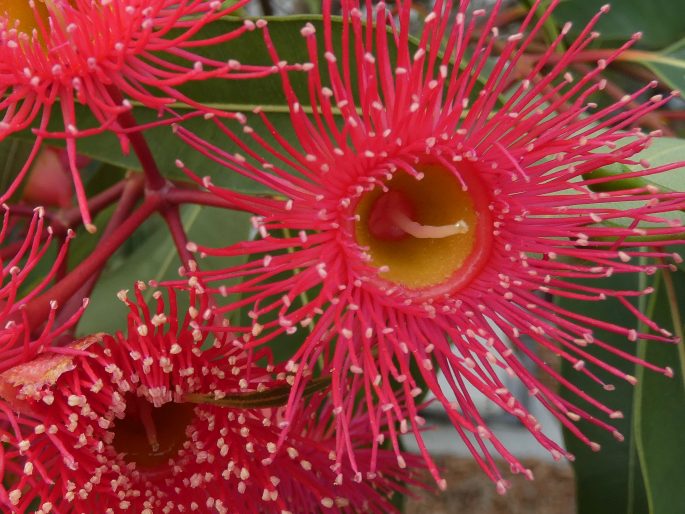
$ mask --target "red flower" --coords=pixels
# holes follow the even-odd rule
[[[411,478],[398,468],[395,452],[379,451],[373,446],[366,416],[357,415],[350,421],[360,469],[378,469],[378,474],[357,475],[349,463],[336,466],[336,434],[330,421],[331,406],[315,391],[292,424],[289,437],[279,444],[283,419],[280,404],[287,400],[290,377],[268,365],[264,369],[256,363],[268,357],[266,351],[247,352],[223,334],[216,337],[200,330],[209,314],[205,296],[191,292],[190,308],[183,314],[172,291],[166,311],[161,292],[154,292],[158,307],[151,311],[144,302],[141,283],[135,289],[137,303],[130,302],[123,291],[119,296],[129,306],[128,335],[92,335],[67,348],[71,355],[43,356],[0,374],[2,425],[4,479],[0,499],[4,512],[23,513],[32,505],[41,513],[122,512],[150,513],[163,512],[384,512],[395,510],[387,498]]]
[[[32,272],[39,264],[50,247],[53,237],[51,227],[45,227],[44,211],[40,207],[34,210],[27,227],[19,217],[10,218],[10,209],[3,204],[2,225],[0,229],[0,315],[0,372],[31,359],[39,352],[51,346],[56,339],[76,323],[87,303],[73,315],[63,323],[56,323],[57,303],[52,301],[48,318],[38,334],[33,334],[27,329],[29,325],[23,317],[23,307],[43,290],[52,280],[65,259],[69,241],[73,236],[72,232],[68,231],[67,240],[60,248],[51,268],[41,276],[40,282],[33,286],[30,292],[25,293],[22,289]]]
[[[6,201],[18,187],[46,136],[66,138],[72,177],[85,224],[92,230],[83,187],[78,171],[75,138],[109,129],[117,131],[126,150],[126,135],[118,123],[118,117],[132,108],[130,100],[152,109],[160,109],[172,102],[179,101],[200,107],[176,88],[190,80],[203,80],[213,76],[246,77],[263,75],[268,69],[212,60],[193,53],[194,48],[232,39],[256,26],[248,20],[241,29],[206,40],[197,39],[197,33],[207,24],[244,6],[248,0],[230,1],[228,7],[218,0],[110,0],[99,2],[87,0],[62,0],[28,3],[24,0],[4,2],[0,15],[0,140],[39,121],[36,142],[28,161],[0,201]],[[75,106],[76,102],[87,105],[99,123],[98,127],[86,129],[77,125]],[[57,104],[65,131],[61,134],[48,132],[48,125]]]
[[[637,171],[625,171],[616,178],[640,178],[681,166],[682,162],[654,169],[636,156],[651,140],[631,124],[669,99],[656,96],[634,108],[626,108],[656,86],[653,82],[619,103],[599,109],[587,99],[602,87],[603,60],[585,76],[572,78],[564,67],[593,40],[598,13],[559,59],[552,60],[568,25],[523,81],[514,76],[517,61],[554,8],[526,16],[519,33],[500,40],[494,25],[497,10],[484,19],[484,10],[466,14],[467,2],[460,2],[457,16],[452,18],[453,1],[438,1],[426,19],[418,49],[408,43],[411,1],[400,1],[396,18],[383,3],[366,2],[365,15],[356,0],[343,1],[342,42],[334,38],[329,0],[324,2],[323,51],[320,55],[313,25],[301,29],[310,51],[308,99],[296,96],[286,73],[281,73],[298,148],[284,139],[266,114],[257,111],[273,139],[247,125],[241,128],[262,148],[257,152],[217,121],[242,154],[228,153],[181,129],[184,140],[226,167],[276,191],[274,197],[253,197],[217,187],[177,164],[213,193],[253,212],[259,238],[217,250],[193,243],[188,248],[213,256],[248,256],[244,265],[196,274],[206,281],[228,281],[216,291],[241,298],[219,310],[248,309],[253,324],[243,329],[253,348],[306,326],[310,331],[289,363],[296,373],[295,399],[318,359],[324,358],[333,375],[332,393],[339,433],[347,436],[355,399],[346,390],[364,384],[373,433],[381,433],[380,424],[399,420],[402,432],[412,431],[423,449],[417,405],[401,406],[396,395],[418,396],[423,382],[443,405],[453,424],[478,461],[503,492],[507,486],[489,453],[494,450],[510,463],[512,471],[530,473],[487,428],[469,393],[471,386],[521,422],[556,458],[566,452],[541,432],[539,423],[502,383],[495,369],[515,377],[572,432],[594,447],[574,423],[582,418],[618,434],[613,427],[545,386],[519,359],[525,355],[581,400],[613,418],[621,415],[578,389],[532,352],[522,339],[526,337],[572,363],[578,371],[600,382],[596,368],[633,383],[636,379],[584,350],[589,343],[670,376],[671,369],[659,369],[600,339],[594,330],[602,328],[625,336],[628,349],[637,338],[674,342],[672,335],[650,323],[646,334],[555,306],[549,295],[600,302],[611,296],[626,308],[626,322],[632,324],[635,313],[629,300],[650,291],[611,291],[601,280],[613,273],[654,273],[670,255],[662,250],[643,250],[643,236],[659,238],[663,245],[682,243],[682,223],[664,218],[664,213],[684,208],[684,194],[641,185],[600,194],[589,188],[611,179],[587,178],[584,174],[612,164],[635,165]],[[451,403],[437,381],[437,369],[444,373],[457,402]],[[495,62],[482,89],[477,79],[490,57]],[[577,278],[595,279],[595,285],[579,285]],[[497,40],[501,46],[497,58],[490,52]],[[616,52],[616,58],[638,35]]]

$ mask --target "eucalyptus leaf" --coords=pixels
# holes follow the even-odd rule
[[[32,142],[15,138],[8,138],[0,141],[0,191],[6,191],[10,185],[13,179],[20,171],[24,165],[31,151],[33,146]]]
[[[585,179],[605,178],[615,176],[616,180],[599,183],[591,186],[594,191],[613,191],[625,189],[645,187],[649,185],[654,186],[663,192],[680,192],[685,191],[685,140],[676,138],[668,138],[664,137],[654,139],[649,147],[638,154],[634,159],[647,161],[653,168],[674,163],[682,163],[682,165],[670,170],[656,174],[632,178],[621,178],[623,174],[643,169],[642,166],[629,166],[621,164],[613,164],[596,170],[585,175]]]
[[[593,171],[584,175],[585,180],[616,177],[615,180],[607,180],[593,184],[589,187],[596,192],[608,192],[636,188],[655,187],[658,191],[668,193],[682,193],[685,189],[685,140],[674,138],[655,138],[649,147],[638,154],[633,159],[647,161],[652,168],[675,163],[682,165],[664,172],[644,176],[624,178],[623,175],[632,171],[639,171],[643,169],[641,165],[631,166],[620,164],[613,164]],[[673,210],[659,215],[664,218],[677,221],[685,225],[685,210]],[[609,206],[613,209],[630,209],[638,206],[639,197],[635,197],[637,201],[611,202]],[[623,218],[605,225],[620,224],[624,226],[632,222],[631,218]],[[661,240],[662,236],[644,236],[644,241]],[[671,240],[676,239],[673,235],[666,235],[666,239]]]
[[[615,386],[615,390],[608,391],[563,360],[562,371],[563,376],[585,393],[608,406],[623,413],[624,418],[607,420],[607,416],[590,406],[581,405],[592,414],[603,420],[609,421],[625,436],[625,441],[619,442],[608,432],[589,422],[579,422],[579,427],[591,441],[601,444],[601,451],[595,452],[569,432],[565,431],[566,448],[577,457],[573,463],[576,478],[578,514],[646,514],[646,500],[640,467],[635,450],[631,418],[635,390],[631,385],[588,363],[587,368],[607,383]],[[557,304],[578,314],[625,326],[626,311],[612,298],[598,302],[556,297]],[[631,375],[635,374],[634,366],[625,360],[590,344],[584,350],[598,359]],[[637,352],[636,343],[628,341],[626,337],[597,329],[594,336],[633,355]],[[601,285],[610,289],[625,290],[638,289],[638,275],[623,274],[604,279]],[[565,391],[565,395],[570,401],[579,402],[576,396]],[[629,328],[638,328],[636,320]],[[595,279],[591,285],[600,288]]]
[[[261,391],[239,392],[227,393],[219,399],[210,394],[186,394],[183,400],[193,403],[245,409],[279,407],[286,405],[288,401],[292,387],[286,384]],[[307,383],[302,393],[305,398],[324,390],[330,386],[331,380],[331,376],[326,376],[313,379]]]
[[[606,47],[618,46],[627,40],[634,34],[638,32],[642,32],[642,38],[638,43],[638,47],[653,49],[661,49],[673,43],[682,37],[685,32],[685,17],[682,10],[682,3],[671,0],[623,0],[611,4],[612,10],[603,16],[595,28],[601,33],[600,44]],[[606,4],[606,0],[566,0],[561,2],[554,14],[555,19],[560,25],[567,21],[574,22],[573,32],[579,33],[590,19]]]
[[[672,45],[659,52],[632,52],[632,60],[641,64],[652,70],[662,82],[672,88],[680,91],[685,89],[685,37],[676,42]]]
[[[99,332],[112,332],[126,328],[126,307],[116,296],[117,292],[123,289],[132,289],[136,281],[141,280],[146,282],[150,280],[161,281],[179,279],[178,270],[181,264],[170,233],[161,217],[153,217],[140,227],[125,244],[109,261],[91,296],[90,305],[78,326],[79,336]],[[237,212],[194,205],[182,207],[182,221],[189,239],[198,243],[214,246],[227,246],[233,243],[247,238],[251,227],[247,215]],[[229,259],[203,259],[200,263],[201,269],[215,269],[241,263],[243,258],[237,257]],[[146,299],[150,299],[152,288],[146,291]]]
[[[647,487],[650,514],[682,514],[685,503],[685,410],[685,377],[683,373],[685,355],[681,346],[641,342],[639,357],[659,366],[671,366],[675,371],[672,379],[640,369],[637,375],[639,381],[636,392],[634,424],[638,451]],[[674,321],[682,324],[685,308],[685,272],[677,271],[665,279],[663,275],[658,275],[655,287],[657,291],[649,310],[654,320],[668,330],[682,334],[683,327],[675,328]],[[676,304],[672,306],[669,301],[669,289],[666,280],[672,283]]]
[[[654,185],[663,191],[681,192],[685,191],[685,140],[676,138],[668,138],[664,137],[654,139],[649,147],[639,154],[639,158],[647,160],[652,167],[656,167],[666,165],[673,163],[681,163],[680,167],[664,172],[646,177],[645,180]],[[632,169],[639,169],[635,167]]]

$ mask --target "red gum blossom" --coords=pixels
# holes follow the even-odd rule
[[[266,351],[246,352],[232,345],[224,334],[210,335],[200,330],[213,321],[205,296],[190,292],[190,309],[179,312],[173,291],[166,307],[160,291],[153,293],[154,309],[146,307],[142,294],[145,285],[138,283],[133,302],[122,292],[119,297],[129,306],[128,335],[93,335],[64,349],[68,356],[45,355],[0,374],[0,415],[2,419],[3,463],[0,497],[3,512],[23,513],[39,498],[38,513],[57,512],[160,512],[165,508],[223,514],[230,512],[319,512],[397,512],[388,497],[395,491],[406,492],[407,485],[419,483],[396,466],[397,458],[420,467],[418,458],[375,448],[371,443],[367,417],[360,408],[350,421],[359,465],[370,473],[362,475],[347,462],[336,464],[334,424],[330,423],[332,407],[322,394],[314,394],[291,425],[289,435],[279,446],[280,427],[284,421],[283,408],[230,408],[207,404],[196,405],[181,448],[168,462],[157,462],[154,467],[133,467],[117,444],[117,423],[126,423],[127,399],[137,396],[151,407],[183,402],[186,394],[201,394],[218,399],[240,392],[262,391],[288,383],[293,377],[273,366],[259,367],[254,362],[269,357]]]
[[[550,59],[568,33],[568,25],[522,81],[514,75],[518,61],[559,2],[540,12],[538,1],[522,23],[521,33],[509,36],[496,57],[492,52],[499,1],[487,18],[482,10],[466,16],[467,2],[458,3],[458,16],[451,18],[453,1],[438,0],[425,22],[418,49],[409,49],[410,1],[401,1],[395,14],[382,3],[365,2],[366,16],[357,0],[343,1],[342,46],[334,39],[329,0],[323,2],[323,49],[319,48],[313,24],[301,29],[310,53],[308,98],[296,95],[285,71],[281,72],[297,148],[283,138],[265,112],[255,111],[271,136],[266,139],[241,119],[242,131],[263,149],[258,153],[221,122],[215,124],[240,151],[232,154],[182,129],[177,133],[191,146],[225,166],[227,173],[237,173],[277,192],[275,198],[260,198],[217,187],[177,162],[188,175],[215,195],[251,210],[259,238],[223,248],[188,245],[205,256],[247,256],[247,262],[223,270],[192,273],[212,285],[207,291],[238,297],[218,311],[248,310],[252,325],[231,328],[235,344],[252,349],[299,330],[308,330],[301,348],[291,358],[289,369],[295,373],[294,389],[285,416],[292,423],[308,376],[321,359],[333,374],[332,393],[338,435],[337,456],[354,455],[349,417],[357,401],[348,388],[363,388],[373,436],[398,448],[398,433],[413,432],[436,480],[444,486],[422,440],[419,406],[410,400],[421,393],[413,367],[444,408],[458,433],[501,493],[508,487],[492,456],[499,453],[514,471],[532,475],[487,427],[468,391],[473,387],[520,422],[556,459],[567,453],[542,433],[540,425],[502,383],[497,369],[517,379],[565,426],[594,449],[600,447],[581,433],[575,422],[584,419],[620,436],[614,427],[544,386],[518,357],[525,353],[581,402],[598,407],[612,419],[621,415],[572,385],[528,349],[524,336],[571,362],[577,371],[609,388],[593,373],[598,367],[633,384],[636,378],[584,352],[589,343],[670,376],[673,370],[655,367],[601,340],[598,328],[625,336],[628,350],[637,338],[675,343],[673,336],[649,322],[646,334],[556,307],[546,295],[601,302],[614,298],[626,308],[627,320],[643,319],[627,302],[650,291],[613,291],[600,280],[615,273],[655,273],[671,255],[661,248],[646,250],[636,237],[658,236],[668,244],[683,244],[683,224],[665,219],[663,214],[684,209],[685,194],[649,188],[596,193],[588,189],[598,181],[585,179],[583,174],[613,163],[637,166],[626,177],[646,177],[683,166],[683,162],[654,167],[634,156],[649,145],[651,137],[631,128],[642,116],[663,106],[672,96],[655,96],[635,107],[628,106],[657,86],[653,82],[619,102],[599,109],[587,99],[602,87],[601,71],[639,38],[638,34],[585,75],[574,79],[564,70],[597,36],[592,30],[603,12],[596,14],[560,56]],[[423,298],[390,283],[379,288],[367,254],[353,239],[354,205],[363,194],[387,181],[398,170],[418,176],[417,165],[426,162],[438,162],[457,176],[463,164],[476,172],[490,199],[492,248],[479,271],[463,288]],[[478,95],[478,77],[491,56],[496,62]],[[628,225],[610,228],[600,221],[627,217]],[[595,287],[578,286],[575,277],[597,279]],[[443,391],[437,381],[437,369],[446,375],[449,391]],[[266,35],[275,63],[279,53]],[[301,294],[309,298],[303,306],[296,300]],[[508,87],[503,107],[496,105]],[[465,57],[468,42],[476,49]],[[632,209],[618,203],[634,201]],[[324,71],[331,81],[323,85]]]

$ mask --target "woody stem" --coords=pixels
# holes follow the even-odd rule
[[[119,197],[116,208],[105,229],[101,237],[101,241],[107,240],[111,235],[128,217],[138,201],[142,193],[143,183],[142,177],[137,173],[122,182],[124,186]],[[67,319],[75,312],[76,312],[82,303],[82,298],[90,296],[104,267],[103,265],[93,273],[85,282],[75,294],[70,297],[60,313],[57,320],[58,323]]]
[[[145,175],[147,188],[153,191],[158,191],[162,189],[167,185],[167,181],[160,172],[149,146],[144,136],[141,131],[132,130],[125,135],[129,140],[140,163]],[[118,121],[121,127],[125,129],[133,129],[139,125],[134,116],[130,110],[126,110],[118,115]],[[115,86],[108,87],[108,92],[116,104],[123,105],[123,98],[119,90]]]
[[[170,232],[183,266],[187,265],[189,261],[193,260],[193,256],[187,248],[188,242],[188,238],[182,222],[178,206],[173,205],[165,208],[161,213]]]

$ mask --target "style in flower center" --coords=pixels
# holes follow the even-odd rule
[[[472,172],[461,172],[459,177],[443,166],[431,164],[416,168],[423,174],[421,179],[402,171],[398,172],[385,184],[387,191],[377,188],[363,195],[356,208],[357,219],[355,233],[358,244],[368,249],[372,266],[380,269],[380,276],[383,280],[413,290],[421,290],[435,288],[453,290],[468,282],[480,268],[489,250],[491,235],[487,198],[478,180]]]
[[[35,0],[35,7],[31,6],[29,0],[0,0],[0,18],[7,17],[9,27],[13,27],[15,21],[19,21],[18,30],[29,34],[38,26],[35,13],[36,11],[42,20],[46,21],[48,17],[48,10],[46,6],[52,4],[53,0],[44,1],[40,0]]]
[[[186,428],[194,418],[194,404],[169,402],[159,407],[155,407],[146,399],[130,393],[126,397],[126,409],[125,418],[115,421],[113,445],[116,452],[124,454],[126,462],[133,462],[141,469],[150,469],[167,465],[170,458],[176,456],[186,440]]]

